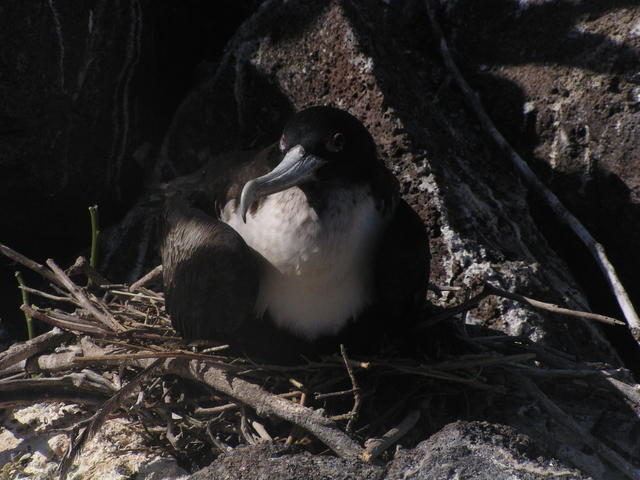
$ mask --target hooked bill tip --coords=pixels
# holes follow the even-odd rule
[[[244,223],[246,224],[246,219],[248,211],[255,199],[255,180],[251,180],[245,184],[241,193],[240,203],[239,207],[240,211],[240,215]]]

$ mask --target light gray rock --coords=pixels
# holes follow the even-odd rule
[[[0,426],[0,478],[11,480],[49,480],[56,477],[60,463],[69,446],[69,440],[67,434],[59,430],[78,421],[83,412],[78,406],[55,403],[42,403],[22,408],[18,408],[5,415]],[[82,453],[75,461],[68,478],[77,480],[86,479],[123,480],[177,480],[183,478],[187,472],[177,465],[174,458],[159,456],[146,447],[145,439],[136,424],[126,419],[110,419],[104,424],[97,436],[86,445]]]

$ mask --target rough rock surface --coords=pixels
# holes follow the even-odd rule
[[[480,422],[457,422],[451,424],[410,450],[400,448],[390,462],[384,467],[341,460],[333,457],[288,452],[281,447],[271,444],[241,447],[215,461],[212,465],[192,475],[188,480],[263,480],[329,479],[338,478],[348,480],[444,480],[454,478],[468,478],[476,480],[543,480],[556,478],[587,479],[579,471],[570,468],[544,454],[528,437],[518,434],[508,427]]]
[[[304,479],[313,480],[338,478],[346,480],[382,480],[384,472],[382,468],[363,463],[346,461],[332,456],[318,455],[312,455],[308,453],[291,453],[281,446],[270,443],[262,443],[257,445],[238,447],[228,454],[220,457],[209,466],[193,474],[188,480],[287,480]]]
[[[47,2],[8,2],[2,6],[1,16],[3,35],[0,82],[0,135],[3,153],[0,159],[0,202],[3,206],[0,227],[12,239],[28,233],[62,239],[73,229],[68,226],[86,215],[87,206],[98,202],[108,210],[116,205],[138,174],[132,152],[150,138],[154,112],[149,101],[150,90],[140,88],[142,84],[151,82],[150,52],[142,46],[150,32],[144,28],[140,1],[129,2],[126,8],[114,9],[101,0],[95,0],[76,5],[51,0]]]
[[[475,1],[457,0],[448,3],[447,30],[474,86],[479,90],[484,104],[507,137],[539,172],[540,176],[606,247],[635,303],[640,303],[640,282],[637,275],[640,253],[636,247],[640,242],[640,18],[637,2],[622,1],[600,2],[596,0],[539,2],[492,1],[492,8]],[[606,288],[580,246],[576,249],[568,233],[546,224],[545,234],[578,274],[580,282],[600,309],[609,307]]]
[[[74,423],[82,412],[76,405],[52,404],[40,404],[16,409],[10,414],[5,415],[0,426],[0,478],[16,480],[47,480],[56,477],[59,464],[69,446],[68,436],[60,430]],[[111,419],[106,422],[97,437],[89,442],[70,470],[68,479],[86,479],[123,480],[127,479],[150,480],[178,479],[185,476],[186,472],[176,464],[174,459],[155,454],[146,445],[144,439],[135,426],[125,419]]]

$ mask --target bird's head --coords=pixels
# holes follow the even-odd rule
[[[240,210],[242,217],[246,222],[246,213],[254,202],[264,196],[279,192],[291,187],[312,183],[336,180],[357,183],[367,179],[376,165],[376,150],[374,141],[368,131],[360,121],[345,111],[327,106],[317,106],[302,110],[293,116],[285,127],[278,145],[281,160],[269,173],[245,183],[240,200]]]

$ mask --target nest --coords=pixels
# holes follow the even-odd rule
[[[163,295],[146,287],[160,272],[160,266],[132,285],[110,284],[81,258],[66,272],[49,259],[43,266],[0,244],[0,252],[40,274],[50,283],[48,292],[22,286],[23,291],[44,298],[52,307],[42,309],[26,303],[21,308],[27,315],[57,328],[0,353],[0,408],[46,401],[72,402],[83,405],[89,415],[70,430],[71,446],[62,467],[63,477],[84,445],[110,416],[127,416],[142,427],[151,445],[162,448],[197,469],[238,445],[269,441],[298,446],[316,454],[330,451],[343,458],[370,461],[383,457],[388,448],[402,438],[406,444],[415,444],[454,418],[462,408],[480,414],[478,409],[525,390],[565,425],[568,417],[536,384],[567,376],[611,378],[624,372],[577,364],[566,355],[520,337],[498,336],[470,337],[462,330],[455,331],[456,341],[464,347],[461,354],[446,353],[444,361],[421,356],[409,358],[382,355],[369,358],[352,358],[343,346],[335,355],[293,366],[268,365],[227,353],[227,346],[208,342],[189,342],[177,337],[165,312]],[[568,426],[584,439],[585,433],[577,424]],[[431,417],[415,426],[424,414]],[[494,292],[482,292],[476,299]]]

